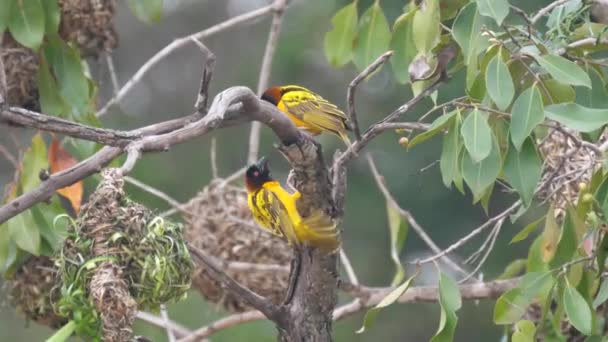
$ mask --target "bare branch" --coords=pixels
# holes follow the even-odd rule
[[[202,69],[201,82],[200,84],[196,102],[195,101],[194,109],[200,114],[204,114],[207,109],[209,95],[208,94],[210,84],[215,64],[216,57],[203,43],[191,36],[191,40],[198,46],[201,51],[205,56],[205,61]]]
[[[545,15],[547,14],[555,8],[562,5],[566,3],[571,0],[558,0],[551,3],[545,7],[539,10],[530,20],[530,24],[534,24],[541,18]]]
[[[379,57],[371,64],[367,67],[358,75],[351,81],[348,87],[346,100],[347,102],[347,106],[348,116],[352,124],[355,135],[357,141],[361,141],[361,135],[357,118],[355,104],[355,97],[356,89],[360,83],[386,63],[393,54],[393,51],[387,51]]]
[[[497,221],[494,227],[489,236],[489,245],[488,243],[485,253],[482,258],[473,271],[462,279],[459,280],[459,283],[464,283],[476,275],[477,273],[485,263],[485,262],[489,256],[493,249],[497,238],[501,230],[503,224],[506,217],[504,217]],[[485,242],[480,250],[481,251],[486,246]]]
[[[359,282],[357,276],[351,263],[350,260],[345,252],[343,248],[341,248],[339,254],[340,252],[340,260],[343,265],[347,275],[350,282],[351,283],[358,286]]]
[[[119,169],[120,173],[124,176],[130,173],[141,156],[141,151],[139,148],[135,147],[130,147],[128,148],[127,149],[127,156],[126,160],[123,164]]]
[[[166,321],[162,318],[150,313],[142,311],[137,312],[137,318],[141,320],[149,323],[164,329],[170,330],[178,337],[188,336],[192,334],[192,331],[181,325],[180,324],[170,320]]]
[[[268,38],[266,45],[261,67],[260,72],[257,89],[257,94],[260,95],[268,86],[272,67],[272,63],[281,29],[284,12],[288,4],[287,0],[275,0],[273,4],[274,13]],[[261,128],[261,124],[257,122],[253,122],[251,126],[248,157],[248,164],[255,162],[258,158],[260,138]]]
[[[140,189],[149,193],[163,200],[173,207],[179,210],[183,210],[183,205],[178,201],[173,198],[164,192],[160,190],[142,182],[130,176],[126,176],[122,178],[127,182],[135,186]]]
[[[219,177],[218,167],[217,162],[217,141],[216,137],[211,138],[210,155],[210,162],[211,166],[212,176],[215,179]]]
[[[519,282],[520,278],[513,278],[513,279],[463,284],[459,286],[463,300],[472,300],[493,299],[498,297],[507,291],[517,286]],[[199,341],[199,339],[210,337],[213,334],[218,332],[241,324],[265,319],[264,315],[258,311],[251,311],[232,315],[218,320],[207,326],[201,328],[184,338],[179,340],[179,342]],[[340,320],[346,318],[367,308],[374,306],[394,288],[371,288],[358,286],[357,290],[361,300],[357,300],[339,307],[334,310],[333,315],[333,320]],[[437,287],[433,286],[421,286],[408,289],[398,300],[399,303],[435,302],[439,299],[439,292]]]
[[[2,51],[3,47],[0,41],[0,113],[4,111],[4,110],[9,104],[7,103],[8,99],[8,92],[7,79],[5,71],[4,64],[2,56]],[[0,40],[1,42],[1,37]]]
[[[335,154],[332,168],[333,186],[332,196],[338,211],[343,210],[343,205],[346,188],[346,170],[345,165],[351,160],[356,157],[361,150],[372,140],[381,133],[389,128],[392,123],[401,115],[409,111],[413,108],[424,98],[432,94],[446,79],[443,75],[419,94],[403,105],[398,108],[383,119],[373,125],[362,135],[361,140],[356,141],[348,147],[344,153]],[[407,125],[414,125],[408,123]]]
[[[206,338],[219,331],[227,329],[244,323],[261,320],[265,318],[265,317],[261,312],[257,311],[250,311],[232,315],[218,320],[207,326],[201,328],[197,330],[190,335],[177,341],[179,342],[188,342],[199,341],[202,339]]]
[[[167,327],[169,324],[170,320],[167,309],[166,304],[161,304],[160,307],[161,318],[162,318],[166,326],[165,330],[166,330],[167,336],[169,342],[174,342],[176,341],[176,337],[172,330],[173,329],[171,329]]]
[[[225,286],[225,288],[238,296],[242,300],[251,306],[263,313],[268,319],[272,320],[280,326],[284,326],[284,321],[285,317],[283,311],[269,300],[259,295],[240,284],[224,272],[221,262],[212,256],[207,254],[206,252],[191,245],[189,245],[189,249],[192,255],[206,268],[211,271],[210,274],[214,275],[214,278]]]
[[[390,202],[392,206],[398,210],[401,216],[405,219],[418,235],[434,253],[439,253],[442,251],[426,232],[417,222],[411,213],[400,206],[390,192],[385,183],[384,178],[378,171],[371,155],[367,153],[367,159],[374,178],[380,190],[385,197],[386,201]],[[465,275],[468,273],[455,262],[446,256],[442,256],[442,260],[453,269]]]
[[[512,205],[508,208],[499,214],[493,217],[480,226],[475,229],[465,236],[441,252],[431,257],[419,261],[413,262],[417,264],[422,264],[426,263],[431,262],[448,254],[459,248],[467,242],[485,230],[493,224],[501,220],[513,212],[521,205],[521,201],[519,200]]]
[[[113,89],[113,95],[117,95],[120,89],[120,87],[117,75],[115,70],[114,63],[111,53],[106,51],[105,54],[104,52],[106,62],[112,85]]]
[[[192,39],[201,40],[205,39],[211,36],[226,30],[237,27],[243,24],[252,22],[256,19],[272,12],[275,6],[271,5],[261,8],[230,19],[204,30],[175,40],[162,49],[140,67],[130,80],[125,83],[116,96],[111,99],[96,115],[100,117],[106,114],[111,106],[120,102],[135,85],[141,81],[144,75],[151,70],[154,66],[173,52],[178,49],[192,43]]]

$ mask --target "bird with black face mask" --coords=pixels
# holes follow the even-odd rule
[[[268,165],[268,161],[263,157],[256,163],[250,166],[246,171],[245,182],[248,195],[248,204],[255,220],[259,225],[284,238],[293,246],[305,245],[317,247],[329,252],[335,251],[339,246],[339,241],[336,223],[321,210],[313,211],[307,218],[302,218],[296,206],[297,201],[301,196],[299,192],[291,193],[284,189],[278,181],[272,178]]]

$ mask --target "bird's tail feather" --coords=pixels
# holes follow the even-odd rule
[[[327,252],[334,252],[339,248],[340,244],[339,233],[337,228],[337,224],[334,220],[321,210],[317,210],[307,217],[302,220],[302,228],[298,235],[298,238],[302,243],[319,248]]]

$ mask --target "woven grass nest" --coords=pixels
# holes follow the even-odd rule
[[[67,322],[65,318],[58,316],[53,309],[53,304],[57,301],[58,293],[52,289],[56,286],[57,278],[57,270],[51,258],[43,256],[38,257],[32,256],[24,263],[19,268],[11,278],[6,280],[4,288],[10,303],[16,310],[18,314],[26,319],[54,328],[59,328]]]
[[[186,225],[185,236],[190,243],[214,256],[227,264],[235,262],[289,266],[292,256],[292,251],[285,241],[256,226],[247,205],[247,195],[243,189],[223,184],[222,180],[216,179],[195,196],[185,207],[185,217]],[[226,273],[250,289],[276,303],[280,303],[284,296],[288,281],[288,272],[283,270],[233,269],[227,266]],[[251,308],[227,292],[215,281],[210,277],[205,269],[196,267],[193,276],[193,285],[207,300],[222,306],[229,311],[241,312]]]
[[[160,304],[175,301],[184,297],[189,289],[193,265],[182,235],[182,227],[156,216],[147,208],[128,199],[123,190],[124,182],[117,168],[102,171],[103,180],[84,206],[78,216],[57,260],[61,281],[58,287],[60,298],[54,306],[58,314],[75,321],[77,333],[84,338],[97,339],[101,338],[105,341],[130,341],[132,337],[132,326],[137,310],[157,310]]]
[[[116,0],[59,0],[61,16],[59,31],[60,36],[65,40],[77,44],[83,57],[95,57],[104,51],[110,51],[117,46],[118,40],[113,24],[116,5]],[[7,102],[12,106],[17,106],[36,111],[40,109],[38,101],[38,92],[36,84],[36,76],[38,68],[38,58],[36,52],[24,47],[14,40],[7,31],[2,37],[1,48],[1,53],[7,78],[8,94]]]
[[[549,134],[540,144],[540,151],[544,160],[544,164],[542,176],[540,184],[544,184],[547,179],[552,179],[539,195],[541,200],[548,200],[553,203],[556,210],[556,217],[562,217],[568,204],[572,205],[577,203],[581,184],[588,184],[594,172],[602,167],[601,160],[592,149],[584,146],[579,146],[566,134],[557,130],[551,130]],[[564,127],[563,130],[580,139],[580,135],[576,132]],[[599,140],[601,141],[606,140],[606,131]],[[570,156],[564,162],[563,160],[565,156]]]

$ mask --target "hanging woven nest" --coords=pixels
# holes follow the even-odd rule
[[[6,32],[2,38],[2,48],[0,51],[0,56],[3,62],[7,81],[7,103],[13,106],[19,106],[31,110],[39,111],[38,92],[36,82],[36,76],[38,68],[38,58],[36,53],[29,49],[22,46],[18,43]]]
[[[59,0],[60,13],[61,17],[59,31],[61,38],[78,46],[83,57],[96,57],[104,51],[110,51],[118,45],[118,38],[113,23],[116,5],[116,0]],[[40,110],[36,77],[39,63],[37,53],[21,45],[13,39],[8,31],[2,36],[0,53],[2,58],[7,79],[8,95],[7,102],[12,106],[16,106],[36,111]]]
[[[65,318],[58,316],[53,309],[53,303],[57,301],[59,293],[51,290],[56,286],[57,269],[52,261],[49,257],[39,256],[41,257],[32,256],[24,263],[19,268],[11,278],[6,281],[4,287],[10,302],[15,308],[20,315],[27,319],[52,328],[58,328],[67,322]]]
[[[105,341],[129,341],[132,337],[132,326],[137,310],[157,310],[160,304],[175,301],[184,297],[190,287],[190,279],[193,267],[186,245],[183,239],[181,226],[157,217],[147,208],[128,199],[123,192],[124,182],[117,168],[102,171],[103,180],[81,210],[65,242],[58,260],[61,279],[61,297],[55,306],[58,313],[75,321],[77,333],[84,338],[101,338]]]
[[[60,0],[59,3],[61,14],[61,19],[59,31],[60,35],[63,39],[74,43],[80,48],[81,54],[85,57],[97,57],[101,51],[109,51],[115,48],[119,42],[113,24],[113,19],[116,7],[116,0]]]
[[[279,270],[275,269],[235,268],[227,267],[226,273],[245,286],[262,296],[269,298],[276,303],[280,303],[284,296],[288,280],[288,269],[292,255],[291,249],[285,241],[256,226],[247,204],[247,196],[245,190],[227,185],[222,185],[223,181],[218,179],[212,182],[191,200],[185,207],[186,230],[185,235],[189,242],[219,259],[227,265],[236,262],[281,266]],[[206,269],[197,266],[193,275],[193,285],[206,299],[223,307],[231,312],[241,312],[251,309],[240,300],[225,291],[222,286],[210,277]]]
[[[579,194],[581,184],[588,184],[594,172],[601,167],[601,161],[596,155],[594,151],[588,147],[579,145],[568,135],[558,130],[552,129],[547,136],[539,145],[539,149],[544,160],[544,164],[542,176],[540,184],[545,184],[539,196],[540,200],[548,200],[553,203],[556,210],[556,217],[562,217],[568,205],[576,204]],[[580,139],[580,135],[576,132],[564,127],[563,130]]]

